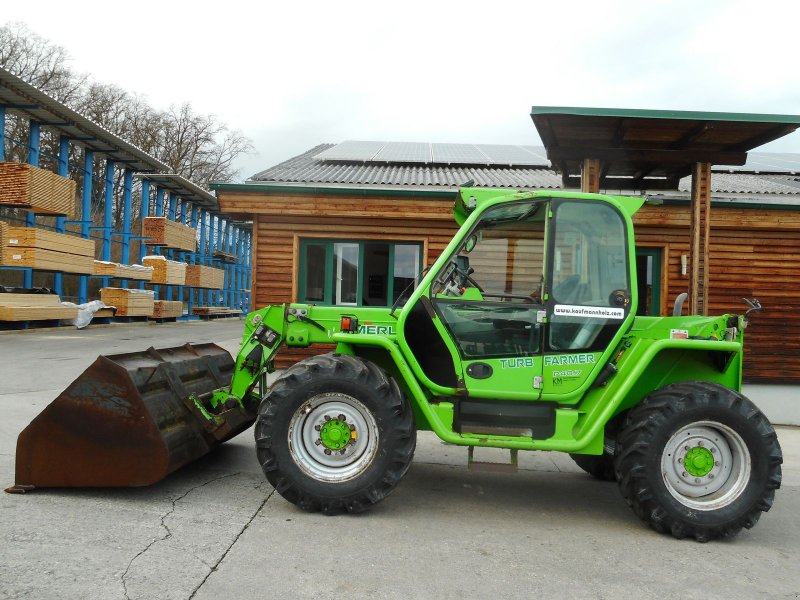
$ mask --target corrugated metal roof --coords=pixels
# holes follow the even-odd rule
[[[757,194],[800,195],[800,177],[788,175],[756,175],[713,172],[711,179],[712,193],[743,194]],[[683,192],[691,192],[691,177],[680,179],[679,190]]]
[[[528,167],[490,167],[421,164],[417,165],[370,162],[331,162],[314,158],[320,153],[331,148],[335,144],[321,144],[300,155],[254,175],[249,181],[256,183],[272,182],[277,183],[398,186],[418,186],[440,188],[455,188],[470,180],[474,181],[474,186],[485,187],[555,189],[561,186],[561,177],[549,169]]]
[[[562,189],[562,177],[553,170],[541,167],[523,166],[512,167],[441,164],[397,164],[369,161],[329,161],[316,157],[336,144],[320,144],[304,153],[254,175],[249,179],[249,183],[285,185],[310,185],[338,187],[378,187],[444,189],[454,189],[472,179],[474,186],[518,189]],[[724,168],[714,169],[712,177],[712,193],[737,196],[751,195],[770,196],[783,195],[800,197],[800,176],[791,174],[773,175],[730,173]],[[690,193],[692,180],[687,177],[680,180],[679,193]],[[662,195],[657,191],[653,195]]]

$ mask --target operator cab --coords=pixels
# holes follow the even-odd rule
[[[440,370],[450,359],[433,362],[429,356],[448,348],[459,385],[465,387],[471,397],[493,399],[577,401],[583,384],[589,381],[632,310],[632,276],[628,253],[628,235],[625,217],[613,203],[579,195],[575,198],[566,196],[531,197],[518,201],[499,203],[485,210],[432,280],[428,298],[422,298],[438,318],[443,345],[427,343],[425,348],[413,346],[413,331],[408,345],[423,369]],[[442,373],[426,373],[433,381]]]

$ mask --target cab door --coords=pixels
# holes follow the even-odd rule
[[[615,339],[631,313],[636,310],[628,253],[627,229],[623,215],[609,203],[576,199],[560,199],[553,202],[549,257],[549,284],[546,304],[548,327],[544,348],[544,397],[564,403],[577,402],[588,381],[593,381],[602,367],[601,358]]]
[[[486,212],[454,256],[435,280],[431,289],[431,303],[458,354],[457,370],[470,397],[503,400],[535,400],[541,397],[545,308],[542,299],[548,207],[547,199],[535,199],[500,205]]]

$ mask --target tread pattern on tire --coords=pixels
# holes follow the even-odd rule
[[[416,433],[413,412],[407,399],[396,382],[384,370],[373,363],[355,356],[339,354],[325,354],[306,359],[290,367],[277,379],[260,405],[255,432],[258,459],[268,480],[283,497],[306,511],[332,515],[344,512],[355,513],[368,509],[391,493],[410,467],[416,444]],[[336,382],[345,382],[380,397],[376,418],[379,422],[381,445],[375,461],[383,465],[382,472],[373,471],[365,480],[365,472],[354,479],[364,480],[362,486],[356,481],[346,487],[346,493],[338,492],[343,484],[317,482],[299,471],[292,461],[282,454],[279,446],[286,442],[287,430],[281,428],[286,415],[282,414],[282,407],[297,401],[296,394],[311,388],[321,380],[335,386]]]
[[[751,401],[739,393],[720,385],[706,382],[682,382],[669,385],[651,394],[629,413],[626,425],[619,437],[615,461],[621,493],[636,514],[658,532],[671,534],[677,538],[692,537],[701,542],[734,535],[744,528],[751,528],[756,524],[762,512],[768,511],[773,503],[775,491],[780,487],[782,454],[774,429],[768,420]],[[749,448],[754,465],[758,460],[759,477],[763,480],[756,496],[736,514],[723,521],[703,523],[697,515],[703,512],[686,509],[686,514],[680,515],[660,501],[652,480],[653,440],[663,435],[680,414],[697,413],[697,420],[713,420],[724,422],[718,415],[723,412],[726,418],[733,417],[751,431],[761,448]],[[656,476],[661,477],[659,461]]]

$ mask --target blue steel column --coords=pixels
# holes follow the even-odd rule
[[[61,177],[69,177],[69,139],[65,136],[60,136],[59,141],[59,146],[58,165],[57,172]],[[54,292],[61,297],[63,293],[63,272],[59,271],[54,273]],[[66,230],[66,217],[60,216],[55,219],[55,231],[58,233],[64,233]]]
[[[209,219],[208,242],[208,250],[209,264],[212,268],[216,268],[218,265],[218,259],[215,259],[213,255],[215,250],[218,249],[218,242],[216,232],[218,225],[219,216],[211,213]],[[209,304],[213,306],[220,306],[220,297],[221,291],[216,289],[209,289],[208,292],[209,300]]]
[[[255,310],[253,303],[253,274],[252,270],[253,258],[253,240],[254,232],[251,231],[248,235],[247,239],[248,243],[247,247],[246,264],[246,272],[245,276],[246,288],[249,290],[246,294],[246,307],[245,312],[249,312]]]
[[[236,257],[236,262],[234,266],[233,289],[233,298],[234,304],[233,308],[236,310],[240,310],[240,290],[241,288],[239,284],[240,275],[241,253],[241,242],[242,232],[241,228],[237,227],[235,229],[235,240],[234,253]]]
[[[188,206],[186,200],[181,199],[180,206],[180,212],[176,212],[176,221],[182,224],[186,224],[188,209],[187,211]],[[177,292],[177,300],[183,303],[184,297],[185,281],[183,286],[179,286]],[[177,255],[178,261],[185,263],[185,251],[179,251]]]
[[[155,216],[160,217],[164,216],[164,191],[161,187],[157,187],[156,200],[155,212]]]
[[[90,239],[91,211],[91,206],[93,177],[94,155],[93,151],[84,148],[84,160],[82,190],[82,199],[80,219],[81,225],[81,236],[86,239]],[[88,302],[88,275],[80,275],[79,282],[79,294],[78,303],[81,304]]]
[[[174,221],[176,219],[177,197],[173,192],[169,192],[169,201],[167,218]],[[166,300],[171,301],[172,299],[172,286],[167,285],[165,290],[166,296]],[[174,260],[174,250],[169,248],[166,252],[166,258],[169,260]]]
[[[111,261],[113,205],[113,188],[114,182],[115,162],[106,159],[105,172],[104,215],[102,230],[102,244],[101,261]],[[109,287],[111,282],[111,277],[105,276],[101,278],[101,287]]]
[[[232,308],[231,290],[232,290],[232,265],[229,263],[225,263],[224,267],[225,271],[225,287],[223,297],[224,304],[230,308]],[[231,238],[232,236],[230,220],[225,219],[224,234],[221,249],[228,254],[231,254]]]
[[[141,184],[141,222],[140,235],[143,235],[144,221],[145,217],[149,216],[150,192],[150,181],[146,179],[142,179]],[[138,264],[143,264],[143,259],[146,254],[146,244],[144,239],[140,239]],[[139,287],[141,289],[145,289],[145,282],[140,280]]]
[[[205,266],[205,258],[207,237],[206,232],[208,211],[203,208],[200,212],[200,230],[199,253],[200,264]],[[198,289],[198,302],[200,306],[207,306],[206,297],[206,290],[202,289]]]
[[[41,130],[40,123],[34,121],[30,121],[29,126],[29,148],[27,159],[30,165],[38,167],[40,159],[40,152]],[[23,272],[23,287],[30,288],[33,286],[33,269],[27,268]],[[36,227],[36,214],[32,211],[26,211],[25,222],[26,226],[31,227]]]
[[[129,169],[124,170],[123,185],[123,205],[121,245],[121,264],[127,265],[130,264],[130,239],[132,234],[131,230],[132,212],[132,201],[133,171]],[[123,279],[121,283],[123,288],[128,288],[128,279]]]
[[[218,258],[217,267],[223,270],[223,289],[217,291],[218,306],[227,307],[227,298],[226,293],[228,285],[228,272],[227,267],[228,263],[225,258]],[[224,236],[224,229],[226,221],[221,215],[218,214],[216,224],[216,236],[217,242],[216,247],[219,251],[224,253],[226,250]]]
[[[240,244],[239,261],[237,265],[239,272],[237,292],[239,301],[236,308],[240,311],[244,311],[244,301],[245,291],[244,293],[245,284],[244,280],[245,274],[245,265],[247,246],[246,242],[247,234],[246,230],[242,228],[240,232]]]
[[[194,301],[197,291],[190,287],[188,291],[187,312],[187,318],[192,318],[194,305]],[[198,224],[198,215],[199,211],[197,205],[192,205],[191,220],[191,225],[197,232]],[[197,264],[197,258],[199,250],[197,250],[189,255],[189,262],[193,265]]]
[[[162,217],[164,213],[164,190],[160,186],[156,186],[156,199],[154,216],[158,217]],[[159,294],[161,287],[160,285],[153,285],[154,295],[154,299],[159,299]],[[152,252],[156,255],[161,255],[161,251],[159,247],[153,247]]]

